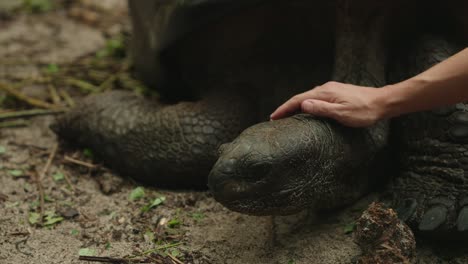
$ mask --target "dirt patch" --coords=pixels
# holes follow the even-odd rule
[[[1,156],[3,168],[0,172],[0,184],[6,200],[0,204],[1,259],[9,263],[61,263],[65,260],[78,264],[78,251],[83,248],[95,249],[97,255],[119,257],[154,249],[155,244],[146,237],[152,234],[169,245],[175,241],[183,243],[177,247],[183,259],[194,261],[189,263],[308,263],[316,259],[326,263],[343,263],[360,252],[352,240],[352,236],[344,233],[345,220],[352,221],[349,212],[338,215],[330,215],[317,221],[315,216],[304,214],[287,217],[252,217],[231,212],[215,202],[206,192],[177,192],[146,188],[142,200],[132,201],[128,198],[137,185],[129,181],[123,181],[105,170],[91,171],[87,168],[65,162],[64,157],[74,153],[59,151],[42,182],[46,199],[44,211],[60,212],[73,207],[78,213],[77,217],[64,220],[48,228],[32,227],[29,220],[31,212],[36,212],[38,195],[32,175],[44,167],[56,138],[47,127],[54,118],[36,118],[29,127],[3,130],[0,145],[6,149]],[[157,197],[165,197],[164,203],[146,213],[140,212],[142,208]],[[171,228],[166,224],[163,231],[157,229],[162,219],[178,222]],[[100,181],[114,187],[113,194],[104,195]],[[53,180],[58,172],[68,175],[72,187],[64,180]],[[11,175],[14,170],[21,170],[23,175]]]

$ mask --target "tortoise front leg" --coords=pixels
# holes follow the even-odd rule
[[[115,91],[87,98],[70,112],[59,118],[53,128],[60,137],[74,143],[91,148],[104,163],[122,174],[144,182],[161,186],[183,188],[206,187],[206,178],[217,157],[217,148],[223,143],[228,142],[238,135],[243,129],[254,123],[256,114],[252,106],[246,98],[228,92],[207,96],[202,100],[194,102],[182,102],[170,105],[164,105],[152,100],[142,98],[129,92]]]

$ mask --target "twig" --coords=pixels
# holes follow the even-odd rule
[[[45,176],[47,173],[54,158],[57,152],[58,148],[58,143],[56,143],[53,147],[48,159],[45,166],[44,167],[39,176],[40,177],[39,180],[42,181],[42,180]]]
[[[115,74],[112,75],[103,82],[101,84],[98,88],[97,92],[102,92],[108,90],[111,86],[117,79],[119,73]]]
[[[63,170],[63,166],[61,166],[61,170],[64,176],[64,178],[67,183],[67,184],[72,191],[73,192],[75,192],[75,189],[68,175],[68,173]]]
[[[67,156],[65,156],[64,159],[66,161],[72,163],[89,168],[90,169],[95,169],[99,166],[90,163],[75,159],[71,157]]]
[[[111,74],[105,81],[100,84],[98,88],[98,92],[102,92],[108,90],[114,82],[118,80],[119,76],[124,72],[129,69],[130,65],[128,62],[124,62],[115,73]]]
[[[133,259],[131,260],[123,258],[100,257],[93,256],[79,256],[79,260],[82,261],[88,261],[104,263],[122,264],[131,263],[150,263],[150,261],[143,259]]]
[[[32,234],[29,232],[14,232],[12,233],[8,234],[11,236],[28,236]]]
[[[40,205],[39,203],[40,215],[40,222],[41,226],[43,222],[44,211],[45,197],[44,190],[42,184],[41,179],[37,171],[35,171],[31,174],[33,174],[34,180],[36,184],[39,193],[39,197]]]
[[[49,83],[48,88],[51,98],[55,105],[59,105],[61,101],[60,97],[57,90],[55,86]]]
[[[66,84],[77,87],[78,88],[83,92],[89,92],[94,93],[98,91],[100,89],[94,85],[88,82],[81,80],[73,78],[69,78],[65,79]]]
[[[16,111],[13,109],[0,109],[0,114],[9,113]]]
[[[45,197],[44,190],[42,184],[42,180],[47,172],[56,154],[58,148],[58,144],[55,144],[43,169],[39,175],[37,171],[33,173],[34,177],[34,180],[36,183],[39,194],[40,206],[40,224],[44,223],[43,222],[44,212]]]
[[[18,111],[12,112],[8,112],[0,113],[0,120],[14,119],[17,118],[24,118],[37,116],[46,115],[52,115],[59,114],[64,112],[64,110],[57,110],[59,109],[54,110],[34,109],[30,110]]]
[[[30,125],[28,124],[30,123],[24,120],[14,120],[16,121],[12,121],[0,122],[0,128],[4,128],[19,127]]]
[[[41,108],[50,109],[59,109],[59,106],[42,101],[28,96],[14,89],[3,83],[0,83],[0,90],[2,90],[22,101],[26,102],[30,105]]]
[[[27,256],[32,256],[34,255],[28,252],[22,251],[24,250],[20,249],[20,244],[24,244],[26,247],[26,244],[27,242],[30,237],[31,236],[27,236],[27,237],[23,239],[16,242],[15,245],[16,250],[21,253]]]
[[[73,99],[66,90],[62,89],[61,90],[60,88],[59,93],[66,102],[69,107],[74,107],[75,105],[75,103]]]
[[[171,248],[176,247],[182,244],[182,242],[178,242],[176,243],[163,245],[155,248],[155,249],[148,250],[143,252],[143,255],[146,255],[157,252],[158,251],[167,249]]]
[[[168,257],[172,259],[172,260],[178,264],[185,264],[170,254],[167,254]]]

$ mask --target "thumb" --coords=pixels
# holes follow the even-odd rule
[[[336,116],[336,104],[330,103],[325,101],[310,99],[303,101],[301,105],[301,108],[304,113],[307,113],[315,115],[324,117],[333,118]]]

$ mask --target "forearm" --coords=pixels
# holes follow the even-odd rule
[[[427,110],[466,101],[468,101],[468,47],[450,58],[438,64],[426,71],[414,77],[399,83],[383,87],[380,94],[379,103],[382,107],[382,118],[388,118],[408,113]]]

